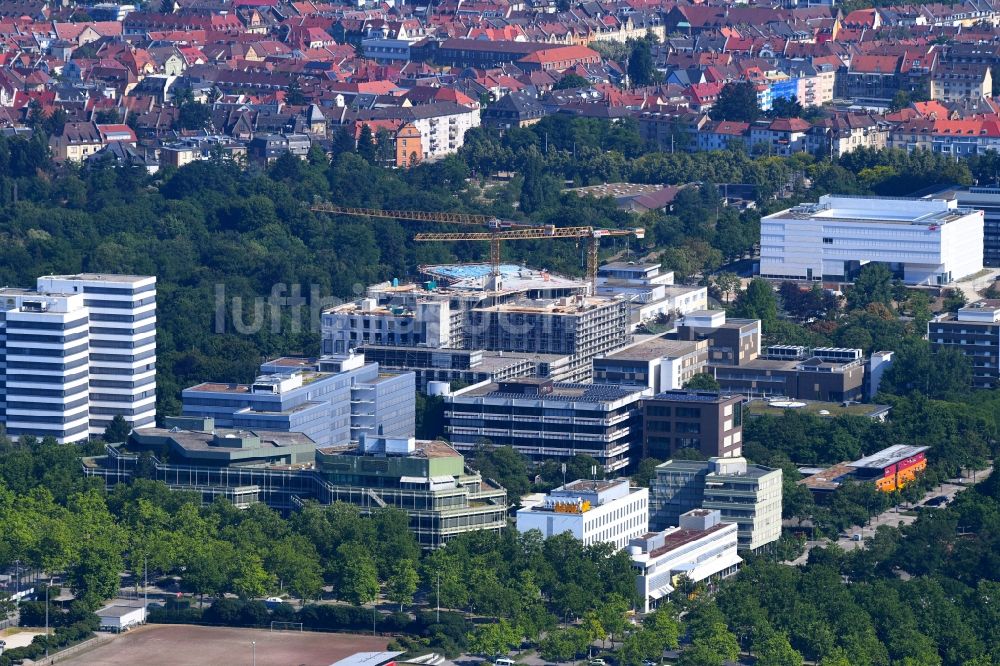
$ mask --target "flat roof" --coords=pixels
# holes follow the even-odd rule
[[[931,447],[925,446],[899,445],[894,445],[880,451],[871,455],[850,463],[850,466],[857,469],[872,468],[877,469],[887,467],[900,461],[926,451]]]
[[[977,212],[974,208],[952,207],[951,202],[941,199],[930,199],[895,197],[877,197],[842,195],[822,195],[818,202],[801,204],[768,216],[763,219],[805,220],[835,223],[840,222],[867,222],[883,224],[938,226],[950,223]]]
[[[645,389],[639,388],[628,388],[612,385],[563,383],[555,381],[552,385],[552,393],[541,394],[505,392],[499,391],[499,383],[493,382],[464,390],[458,393],[453,397],[462,398],[482,397],[571,402],[577,401],[598,402],[610,402],[643,393]]]
[[[293,357],[287,356],[277,358],[266,362],[266,365],[272,365],[281,367],[298,368],[314,368],[319,360],[315,358],[303,357]]]
[[[343,446],[333,446],[318,448],[318,452],[328,456],[358,456],[403,457],[425,458],[426,459],[455,457],[461,455],[458,451],[442,440],[416,440],[414,452],[406,454],[387,454],[383,453],[373,454],[363,452],[357,445]]]
[[[612,197],[616,199],[620,198],[633,197],[656,192],[665,188],[664,185],[619,182],[617,183],[611,183],[573,188],[566,190],[575,193],[582,197],[587,195],[591,195],[597,197]]]
[[[834,490],[840,486],[842,478],[854,472],[855,468],[849,463],[843,462],[820,471],[796,482],[812,490]]]
[[[500,269],[503,291],[562,288],[583,288],[587,285],[584,280],[570,278],[544,270],[536,270],[522,265],[512,264],[501,264]],[[447,281],[450,288],[481,291],[485,289],[492,270],[491,264],[486,263],[469,263],[422,266],[420,270],[426,275]]]
[[[110,282],[119,282],[138,283],[151,280],[155,280],[155,276],[148,276],[121,274],[80,273],[72,275],[50,275],[40,276],[39,279],[55,279]]]
[[[95,611],[97,616],[104,617],[115,617],[120,618],[137,611],[143,611],[143,606],[129,606],[113,604]]]
[[[403,652],[391,651],[381,651],[377,652],[359,652],[333,663],[329,666],[381,666],[396,659],[400,655],[404,654]]]
[[[732,523],[721,522],[704,530],[680,528],[664,536],[664,544],[660,547],[653,550],[648,553],[649,558],[655,558],[683,546],[696,541],[709,535],[729,527]]]
[[[653,396],[652,400],[659,400],[681,402],[696,402],[709,403],[724,402],[736,398],[742,398],[742,395],[710,391],[680,390],[675,390],[665,391]]]
[[[227,452],[251,451],[269,453],[297,446],[314,445],[314,441],[305,433],[261,430],[216,428],[213,432],[196,431],[173,428],[169,429],[159,428],[143,428],[133,433],[141,439],[150,437],[169,438],[186,451],[204,451]],[[212,443],[217,437],[224,439],[231,434],[234,438],[245,437],[255,437],[259,439],[259,445],[245,448],[224,446]]]
[[[628,481],[623,479],[603,480],[595,480],[580,479],[566,483],[561,487],[554,489],[569,492],[601,492],[619,485],[622,483],[628,483]]]
[[[615,297],[588,296],[584,297],[570,297],[555,299],[522,299],[514,302],[474,308],[476,311],[493,312],[513,312],[529,314],[543,314],[563,316],[571,316],[613,303],[622,299]]]
[[[646,271],[655,268],[660,268],[663,264],[656,262],[639,262],[613,261],[601,265],[598,270],[610,269],[611,270],[627,270]]]
[[[604,358],[609,359],[647,361],[665,357],[672,357],[689,354],[698,351],[699,347],[705,347],[705,344],[698,341],[673,340],[660,337],[644,340],[628,347],[607,354]]]
[[[247,394],[251,392],[251,388],[256,381],[252,384],[227,383],[213,382],[207,382],[183,389],[182,393],[190,391],[195,391],[219,393],[242,394]],[[311,371],[301,371],[303,387],[318,380],[333,376],[337,373]],[[278,374],[277,380],[273,374],[261,375],[268,381],[278,381],[285,378]],[[260,395],[268,395],[266,392]],[[273,363],[273,361],[267,363]]]

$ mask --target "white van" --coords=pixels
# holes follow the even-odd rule
[[[514,666],[515,662],[511,659],[507,658],[499,658],[494,661],[495,666]]]

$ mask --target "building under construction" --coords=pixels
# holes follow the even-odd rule
[[[501,265],[501,279],[495,280],[489,265],[424,267],[433,279],[420,284],[401,284],[396,280],[368,287],[365,298],[326,309],[322,318],[323,351],[328,354],[343,354],[354,348],[460,349],[478,351],[507,352],[534,357],[532,365],[525,365],[517,371],[565,381],[585,381],[591,378],[593,357],[618,349],[631,341],[629,303],[625,298],[588,296],[589,284],[518,266]],[[421,366],[386,364],[396,370],[416,370]],[[483,378],[494,380],[507,378],[502,374]]]

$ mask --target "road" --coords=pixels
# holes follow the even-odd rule
[[[864,546],[864,539],[872,537],[879,526],[886,525],[894,527],[912,524],[917,516],[899,512],[894,508],[872,518],[868,525],[853,528],[848,531],[835,542],[845,550],[853,550]],[[938,496],[946,496],[949,504],[958,492],[969,487],[973,482],[973,478],[978,482],[986,479],[993,472],[993,466],[989,465],[985,470],[974,472],[966,470],[962,475],[963,483],[959,483],[955,480],[951,480],[929,491],[914,507],[924,505],[926,501]],[[828,539],[806,541],[804,553],[797,558],[785,563],[795,565],[803,565],[807,563],[809,552],[817,546],[828,546],[832,541]],[[856,535],[860,535],[861,539],[857,540]]]

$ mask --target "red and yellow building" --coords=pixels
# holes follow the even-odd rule
[[[853,475],[857,480],[874,482],[877,488],[883,492],[890,492],[903,488],[927,468],[926,453],[929,447],[897,445],[882,450],[877,453],[848,464],[854,469]]]

